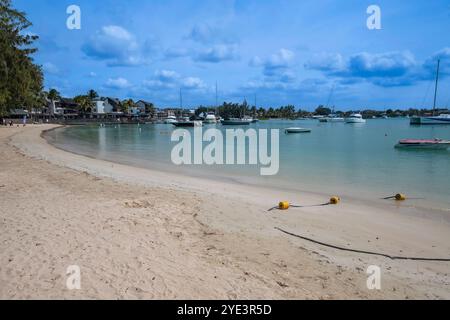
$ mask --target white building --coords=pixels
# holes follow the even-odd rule
[[[93,113],[97,114],[101,114],[112,113],[113,111],[113,106],[110,102],[109,99],[96,99],[92,102],[94,102]]]

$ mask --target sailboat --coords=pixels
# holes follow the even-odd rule
[[[450,114],[442,114],[438,116],[435,116],[436,108],[437,88],[438,90],[439,73],[440,61],[438,58],[436,77],[435,86],[434,99],[433,108],[433,112],[432,116],[426,117],[414,117],[410,118],[410,124],[413,125],[423,125],[444,124],[450,124]]]
[[[203,121],[204,124],[215,124],[217,123],[217,119],[216,115],[218,106],[218,89],[217,82],[216,80],[215,93],[215,112],[208,112],[205,116],[204,120]]]
[[[332,113],[325,117],[319,119],[320,122],[344,122],[344,118],[338,116],[335,112],[335,108],[333,105],[332,112]],[[327,103],[327,106],[330,106],[329,105],[335,89],[335,85],[334,84],[330,92]]]
[[[250,117],[246,117],[245,114],[245,106],[243,106],[244,110],[244,115],[240,118],[232,118],[221,120],[222,125],[249,125],[252,123],[253,119]]]
[[[203,123],[202,121],[193,121],[188,118],[189,117],[185,117],[172,123],[175,127],[200,127],[204,124]],[[183,110],[183,105],[182,92],[180,88],[180,90],[180,109]]]

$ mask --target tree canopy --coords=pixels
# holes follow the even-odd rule
[[[24,107],[30,109],[39,105],[41,101],[41,97],[40,93],[42,89],[43,77],[41,67],[35,64],[31,55],[38,50],[32,47],[33,43],[39,38],[25,31],[31,26],[31,22],[27,20],[25,13],[15,10],[11,4],[11,0],[0,0],[0,115],[4,115],[14,108],[20,108]]]

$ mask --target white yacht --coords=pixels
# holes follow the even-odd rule
[[[203,121],[204,124],[216,124],[217,122],[217,120],[215,114],[207,114],[204,120]]]
[[[164,123],[167,124],[172,124],[177,122],[177,118],[174,116],[168,116],[165,120],[164,118]]]
[[[366,123],[366,121],[367,120],[363,119],[362,115],[358,113],[353,113],[355,114],[352,114],[347,118],[345,120],[346,123]]]

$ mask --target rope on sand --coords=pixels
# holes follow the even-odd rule
[[[327,247],[332,248],[339,250],[352,252],[371,255],[375,255],[385,257],[394,260],[404,260],[427,261],[436,261],[449,262],[450,258],[432,258],[412,257],[392,256],[387,254],[375,252],[360,250],[353,249],[341,247],[334,245],[325,243],[309,238],[289,232],[275,226],[275,229],[286,234],[317,244]]]

